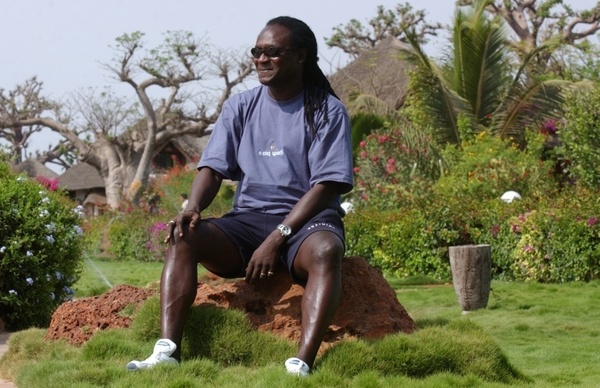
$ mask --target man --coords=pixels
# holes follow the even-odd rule
[[[127,369],[136,370],[151,367],[161,362],[178,363],[186,313],[195,299],[197,284],[197,264],[201,264],[211,272],[225,278],[244,277],[249,282],[255,282],[272,275],[283,263],[294,281],[305,286],[302,303],[302,333],[297,354],[285,362],[287,372],[306,376],[312,367],[321,343],[341,299],[341,263],[344,253],[344,228],[341,218],[340,195],[352,190],[352,158],[349,117],[318,65],[317,44],[314,34],[304,22],[290,17],[279,17],[269,21],[258,37],[252,52],[260,86],[232,97],[225,104],[198,166],[198,172],[190,191],[188,207],[171,222],[170,242],[161,279],[161,338],[148,360],[130,362]],[[232,211],[221,218],[202,219],[200,213],[213,201],[224,178],[239,181]]]

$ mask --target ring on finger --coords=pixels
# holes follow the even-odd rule
[[[267,274],[269,276],[271,276],[275,273],[273,271],[269,271]]]
[[[172,220],[168,222],[168,225],[175,225],[175,221]]]

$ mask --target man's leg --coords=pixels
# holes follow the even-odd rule
[[[197,290],[197,267],[199,263],[204,265],[208,270],[219,273],[242,273],[242,260],[236,247],[219,228],[208,222],[201,221],[194,232],[185,228],[183,238],[176,233],[165,255],[165,262],[161,278],[160,294],[161,314],[161,337],[170,339],[177,345],[177,349],[173,355],[175,359],[180,359],[180,351],[186,315],[195,298]]]
[[[294,270],[297,276],[307,280],[301,305],[302,315],[302,332],[297,357],[305,362],[312,368],[319,348],[336,311],[341,301],[342,292],[341,269],[341,264],[344,252],[344,247],[340,238],[333,233],[325,231],[320,231],[312,234],[302,243],[294,261]]]

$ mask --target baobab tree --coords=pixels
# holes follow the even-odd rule
[[[225,101],[253,72],[251,58],[234,52],[224,52],[210,46],[206,40],[184,31],[168,31],[161,45],[149,50],[144,50],[143,33],[137,32],[122,35],[116,39],[115,56],[111,62],[104,65],[113,77],[133,90],[136,99],[121,98],[109,90],[80,92],[74,95],[68,103],[47,106],[39,103],[45,100],[38,88],[36,96],[31,103],[19,110],[20,114],[13,114],[7,109],[0,110],[0,128],[46,127],[61,135],[69,146],[73,148],[79,160],[88,163],[97,169],[105,182],[108,206],[117,207],[123,197],[136,202],[147,186],[152,158],[158,150],[179,136],[190,135],[198,137],[205,136],[210,125],[215,122]],[[158,92],[159,98],[151,98],[154,90]],[[10,99],[4,102],[8,106],[12,103]]]

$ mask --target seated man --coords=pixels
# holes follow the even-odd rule
[[[282,263],[294,281],[304,286],[302,308],[302,333],[297,355],[284,363],[289,373],[307,375],[313,365],[319,348],[341,298],[341,263],[345,249],[345,235],[341,216],[340,195],[352,189],[353,179],[350,125],[347,113],[317,63],[317,42],[311,29],[302,21],[289,17],[279,17],[269,21],[257,38],[256,46],[251,50],[261,86],[231,97],[225,104],[198,166],[198,173],[192,185],[187,208],[172,221],[160,290],[161,316],[161,338],[156,344],[153,354],[144,361],[131,361],[126,368],[132,370],[144,369],[162,362],[178,363],[186,313],[195,299],[197,287],[197,265],[201,264],[216,275],[227,278],[244,277],[249,282],[255,282],[272,275]],[[224,178],[239,181],[231,212],[219,218],[201,219],[201,213],[214,199]]]

